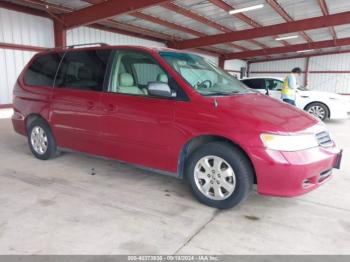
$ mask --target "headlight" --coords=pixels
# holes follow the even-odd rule
[[[311,134],[291,135],[282,135],[270,134],[264,133],[266,134],[261,134],[261,139],[265,147],[272,150],[285,151],[295,151],[304,150],[310,148],[316,147],[319,145],[317,140],[315,136]]]

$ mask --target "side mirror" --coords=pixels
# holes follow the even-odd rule
[[[167,98],[176,97],[176,92],[173,92],[170,88],[168,84],[163,82],[149,82],[147,87],[148,93],[150,96],[165,97]]]

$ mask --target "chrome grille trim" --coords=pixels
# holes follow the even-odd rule
[[[320,132],[315,135],[318,142],[320,146],[326,147],[333,146],[333,142],[330,136],[329,132],[325,131],[321,131],[323,132]]]

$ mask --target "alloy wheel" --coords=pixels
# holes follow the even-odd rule
[[[232,168],[225,160],[220,157],[216,156],[205,156],[198,161],[195,167],[194,172],[195,183],[202,194],[211,199],[216,200],[222,200],[226,199],[231,196],[235,189],[236,185],[236,177]]]
[[[43,128],[39,126],[34,126],[31,132],[31,144],[35,152],[41,155],[45,154],[48,148],[48,139],[46,134]]]
[[[324,108],[320,106],[316,105],[313,105],[315,106],[311,106],[308,110],[308,114],[309,113],[322,120],[325,118],[326,112]]]

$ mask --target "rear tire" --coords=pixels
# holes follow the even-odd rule
[[[242,151],[238,148],[223,142],[213,142],[202,146],[196,150],[191,154],[186,162],[186,166],[185,173],[193,193],[196,198],[202,203],[215,208],[223,209],[232,208],[247,198],[252,188],[254,181],[254,172],[250,162]]]
[[[314,102],[306,106],[305,111],[306,111],[316,117],[323,121],[330,117],[330,113],[328,108],[325,104],[318,102]]]
[[[49,127],[43,119],[37,118],[28,124],[27,133],[28,143],[31,151],[36,158],[43,160],[47,160],[56,157],[57,153],[57,148],[55,140]]]

